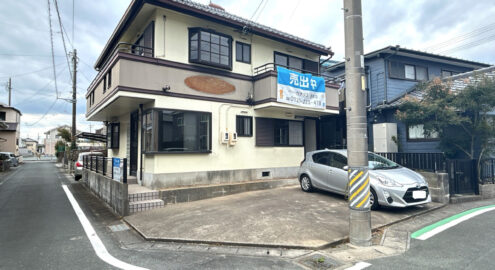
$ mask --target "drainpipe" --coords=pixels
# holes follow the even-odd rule
[[[143,104],[139,104],[139,109],[141,117],[140,124],[139,122],[140,128],[139,126],[140,134],[140,177],[141,185],[143,185],[143,165],[144,161],[143,156],[143,132],[142,127],[144,115],[143,112]]]

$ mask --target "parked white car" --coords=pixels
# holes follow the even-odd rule
[[[369,152],[368,154],[369,166],[370,188],[370,201],[371,209],[376,209],[381,206],[398,207],[405,207],[423,204],[431,202],[431,198],[427,182],[423,176],[407,168],[401,166],[379,155]],[[308,192],[315,188],[344,195],[347,195],[348,174],[347,157],[347,150],[326,150],[308,152],[299,169],[299,178],[302,191]]]
[[[82,152],[84,153],[79,153],[77,161],[75,162],[74,169],[74,177],[75,181],[77,181],[82,178],[82,171],[84,164],[84,156],[103,156],[103,153],[101,152]]]

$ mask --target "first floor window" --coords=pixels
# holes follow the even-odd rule
[[[252,119],[254,119],[250,116],[237,116],[236,119],[236,132],[238,136],[243,137],[251,137],[252,135]]]
[[[209,152],[211,149],[211,113],[190,111],[159,109],[154,109],[145,113],[143,124],[144,144],[144,148],[146,152]]]
[[[112,123],[107,125],[107,148],[112,149],[118,149],[119,147],[119,140],[120,128],[120,124],[118,123]]]
[[[437,132],[433,131],[429,133],[426,133],[424,129],[424,125],[423,124],[419,124],[417,125],[409,125],[408,127],[408,131],[407,135],[408,140],[437,140],[439,137]]]
[[[0,121],[6,121],[6,112],[0,112]]]
[[[296,121],[279,119],[265,118],[256,118],[256,146],[303,146],[303,121]]]

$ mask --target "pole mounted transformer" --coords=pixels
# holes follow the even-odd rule
[[[364,69],[363,35],[362,20],[361,0],[343,0],[344,6],[345,48],[346,111],[347,129],[348,173],[348,193],[350,213],[349,219],[350,239],[350,243],[359,246],[371,246],[371,225],[370,194],[370,181],[368,173],[368,149],[367,126],[366,101],[366,93]]]

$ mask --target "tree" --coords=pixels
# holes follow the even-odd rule
[[[72,140],[72,136],[71,132],[67,129],[63,128],[58,128],[57,131],[58,131],[57,136],[60,136],[66,143],[70,143]]]
[[[457,155],[461,152],[471,159],[480,159],[494,147],[495,129],[492,118],[489,113],[495,110],[495,80],[479,77],[474,80],[478,83],[469,85],[462,90],[452,91],[449,85],[439,79],[427,84],[418,85],[418,88],[423,94],[421,99],[406,97],[406,101],[400,106],[396,113],[397,118],[409,125],[423,124],[425,132],[428,135],[434,132],[438,133],[440,141],[440,148],[446,155],[451,157]]]

